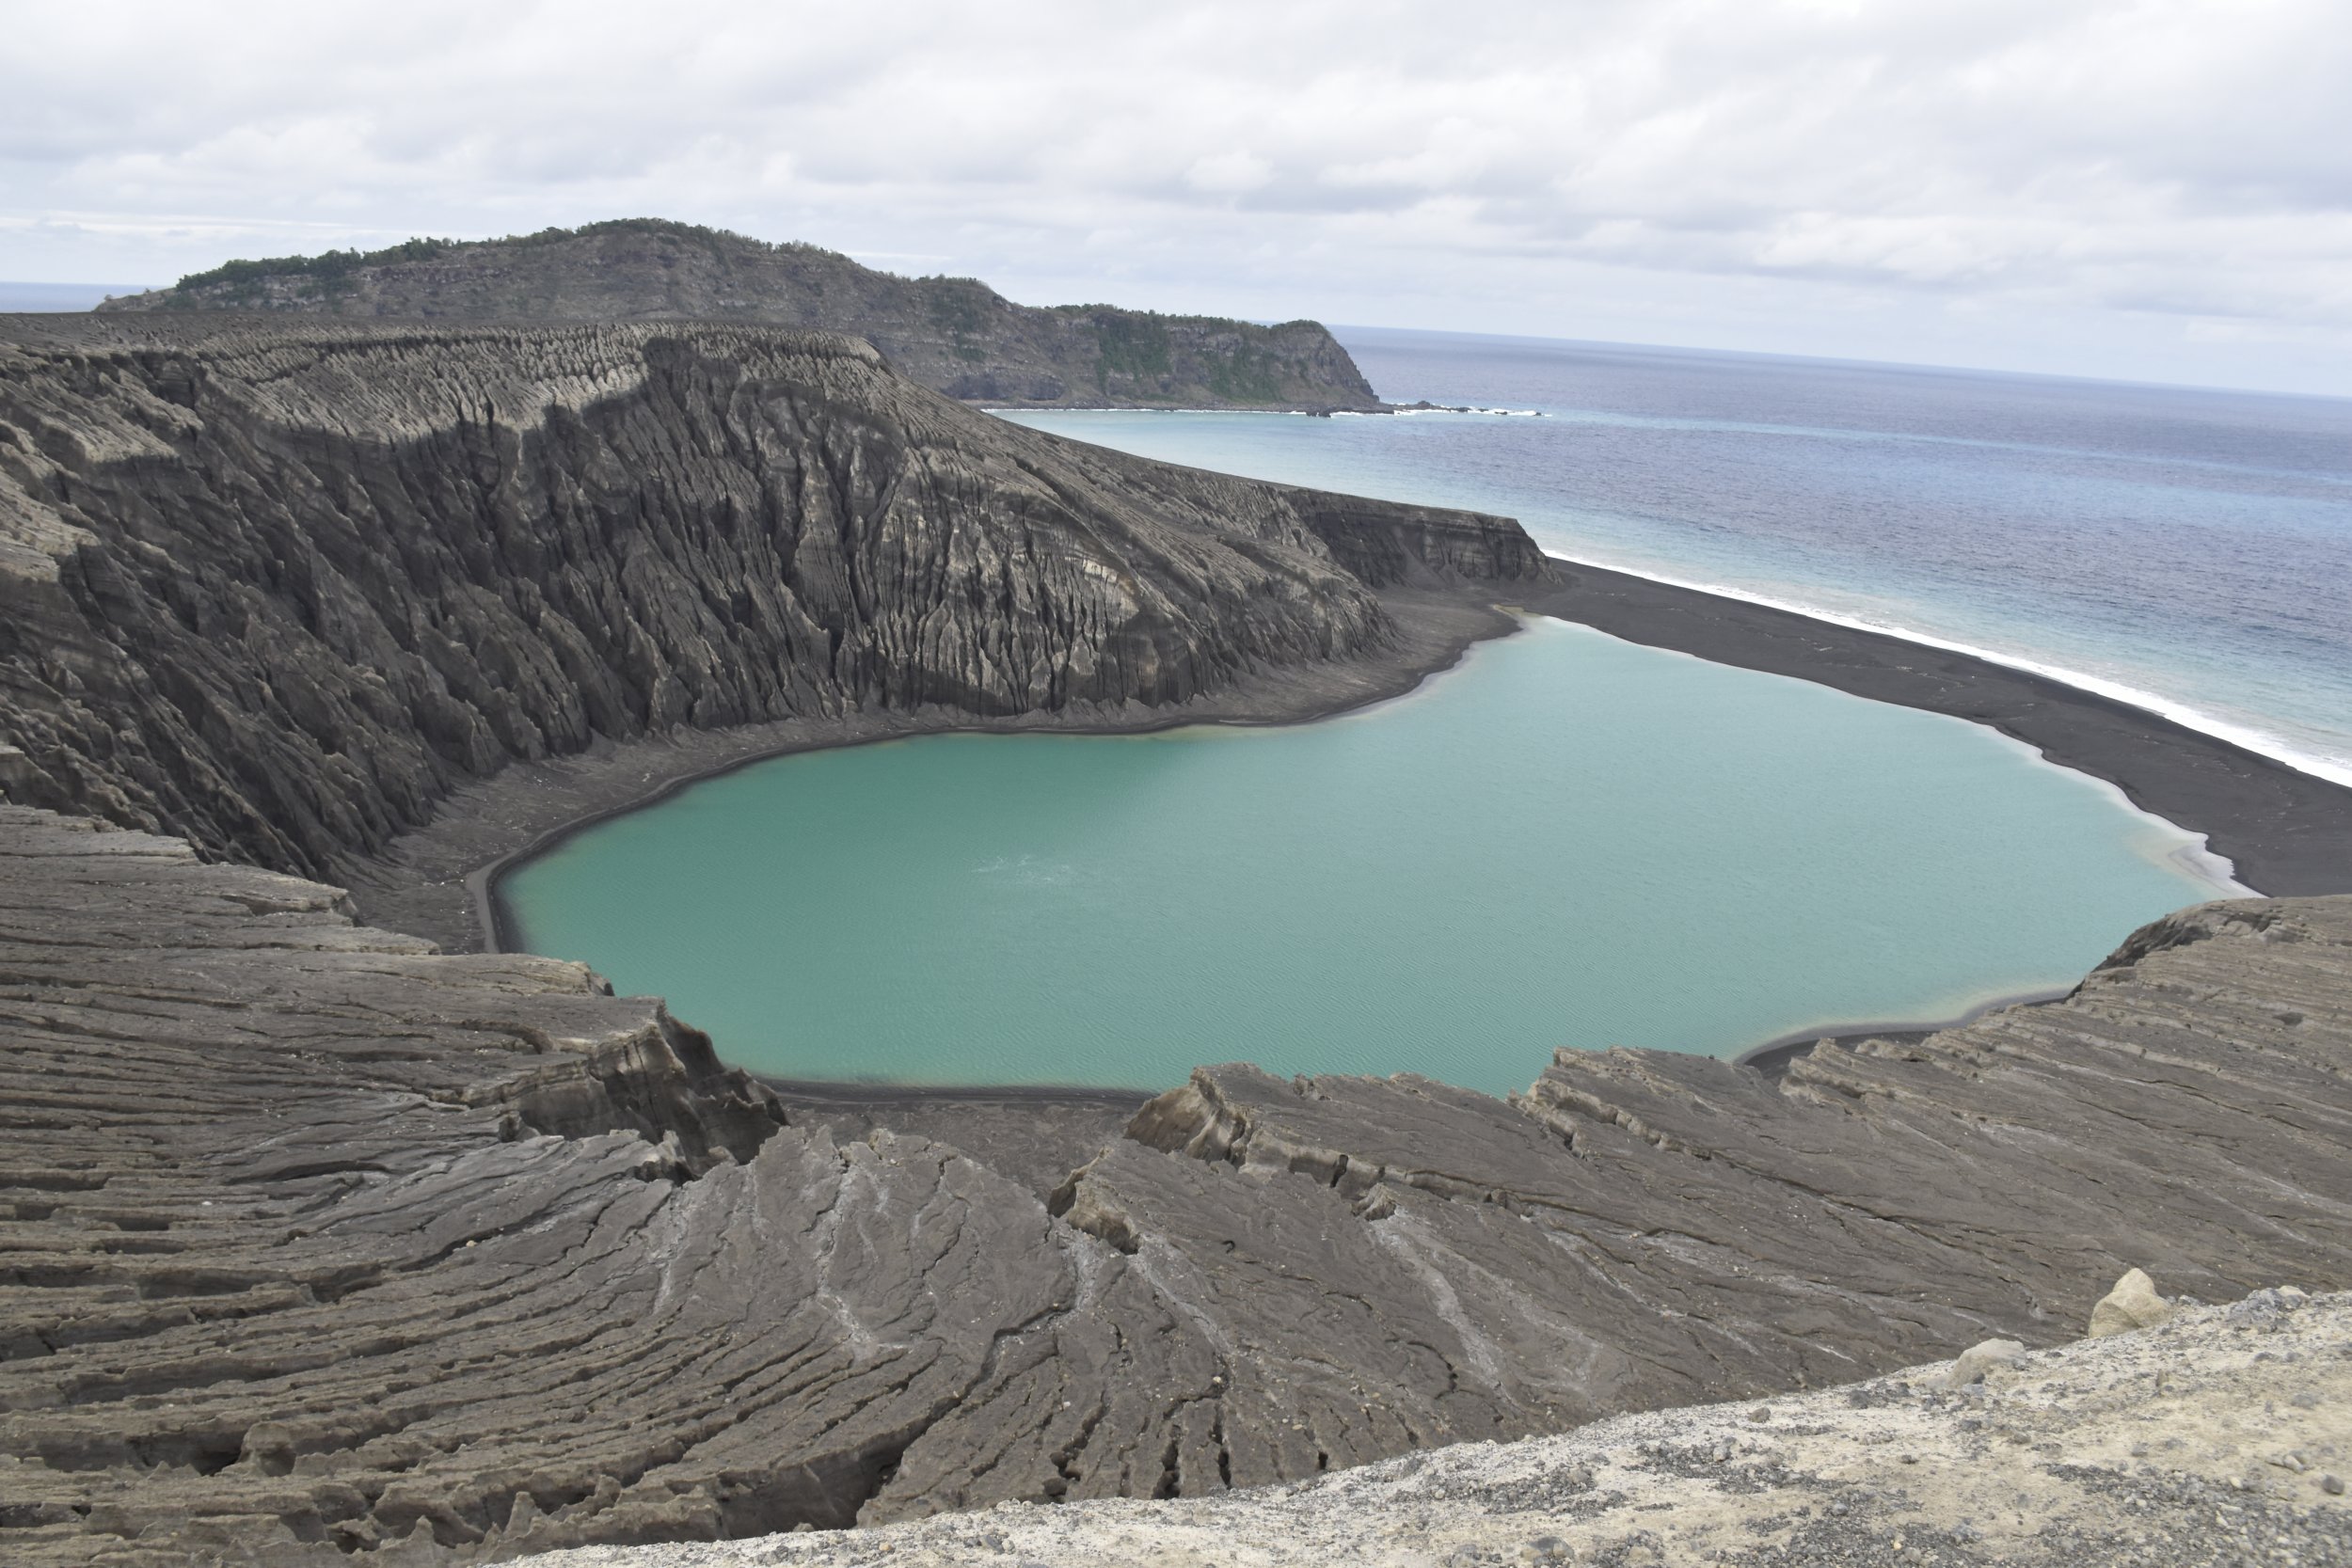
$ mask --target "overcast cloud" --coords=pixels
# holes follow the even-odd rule
[[[623,5],[56,4],[0,1],[0,277],[104,282],[161,282],[231,256],[374,245],[421,232],[476,237],[622,215],[664,215],[824,245],[897,271],[971,273],[1030,303],[1097,299],[1171,309],[1774,350],[2352,393],[2352,8],[2339,0],[2003,0],[1439,3]]]

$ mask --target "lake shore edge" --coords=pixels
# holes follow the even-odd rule
[[[435,819],[349,879],[368,919],[437,941],[448,951],[517,951],[520,934],[497,888],[504,874],[594,825],[649,805],[696,783],[781,755],[947,733],[1143,735],[1192,724],[1269,725],[1312,722],[1399,698],[1457,664],[1474,643],[1515,630],[1518,614],[1540,615],[1721,664],[1804,679],[1854,695],[1979,722],[2039,752],[2044,759],[2115,786],[2138,809],[2205,839],[2245,883],[2269,895],[2352,891],[2352,791],[2155,714],[2029,672],[1769,606],[1554,557],[1561,582],[1531,592],[1400,593],[1383,595],[1401,631],[1398,646],[1378,658],[1274,673],[1177,710],[1128,707],[985,720],[948,710],[849,715],[674,735],[512,768],[453,797]],[[821,1092],[841,1103],[952,1106],[977,1098],[1057,1103],[1083,1086],[885,1085],[839,1081]],[[1733,1059],[1774,1072],[1820,1041],[1923,1034],[1964,1020],[1810,1029],[1751,1047]],[[2052,999],[2046,989],[1992,1000],[1967,1015]],[[816,1081],[792,1087],[816,1096]]]
[[[781,756],[948,734],[1140,736],[1198,724],[1247,727],[1300,724],[1351,713],[1412,693],[1426,680],[1454,668],[1475,643],[1509,634],[1521,623],[1490,591],[1388,591],[1379,595],[1401,634],[1396,646],[1378,656],[1264,673],[1210,697],[1172,706],[1075,705],[1063,710],[991,719],[943,707],[806,718],[596,745],[581,753],[513,766],[452,794],[431,823],[394,841],[383,854],[343,869],[345,884],[371,923],[429,939],[450,953],[517,951],[516,922],[497,893],[503,874],[601,822],[651,805],[695,784]]]
[[[2209,853],[2230,861],[2238,882],[2271,897],[2352,892],[2352,789],[2153,712],[2045,675],[1885,632],[1852,627],[1780,608],[1554,557],[1563,584],[1510,600],[1514,608],[1579,624],[1635,642],[1740,668],[1811,681],[1847,693],[1980,723],[2040,752],[2044,760],[2115,786],[2137,809],[2205,839]]]

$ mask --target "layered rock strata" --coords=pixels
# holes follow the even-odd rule
[[[964,1568],[977,1564],[1290,1568],[1481,1568],[1493,1564],[1850,1568],[1883,1564],[2062,1568],[2119,1564],[2244,1568],[2287,1562],[2333,1568],[2352,1560],[2345,1476],[2352,1459],[2352,1298],[2264,1291],[2228,1307],[2201,1307],[2154,1331],[2024,1354],[1955,1389],[1949,1366],[1928,1366],[1821,1393],[1618,1418],[1562,1437],[1466,1445],[1292,1485],[1203,1500],[1019,1506],[884,1528],[722,1544],[587,1549],[532,1559],[533,1568]]]
[[[25,1563],[485,1560],[546,1545],[734,1535],[895,1519],[1009,1499],[1196,1496],[1316,1473],[1450,1441],[1549,1432],[1623,1411],[1837,1383],[2005,1335],[2035,1347],[2072,1338],[2126,1262],[2208,1299],[2265,1284],[2352,1285],[2352,898],[2206,905],[2147,928],[2066,1002],[2004,1012],[1918,1044],[1819,1052],[1779,1081],[1694,1057],[1565,1053],[1513,1104],[1416,1080],[1276,1082],[1243,1067],[1208,1069],[1151,1105],[1047,1199],[946,1144],[878,1131],[853,1143],[777,1113],[651,1003],[607,997],[579,967],[522,957],[443,957],[348,921],[332,888],[197,860],[183,844],[16,808],[0,810],[0,1557]]]
[[[142,317],[15,318],[0,325],[0,796],[188,837],[208,853],[326,875],[426,820],[451,789],[510,765],[664,731],[930,708],[981,718],[1117,705],[1170,707],[1266,673],[1380,656],[1398,637],[1375,590],[1397,584],[1549,578],[1543,557],[1509,520],[1318,494],[1154,464],[1020,429],[912,385],[856,341],[773,328],[688,325],[484,328]]]
[[[1162,314],[1102,305],[1040,308],[1016,305],[974,277],[898,277],[810,245],[769,245],[741,235],[673,222],[637,218],[477,243],[417,240],[383,251],[233,261],[164,290],[110,300],[104,312],[244,311],[444,321],[623,322],[665,319],[774,325],[841,332],[863,339],[915,381],[961,399],[1030,406],[1145,406],[1369,411],[1385,408],[1342,345],[1311,320],[1264,325],[1225,318]]]

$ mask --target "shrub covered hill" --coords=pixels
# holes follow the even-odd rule
[[[731,232],[660,220],[629,219],[476,243],[416,238],[384,250],[230,261],[165,289],[112,300],[98,309],[112,311],[224,309],[452,321],[620,321],[687,319],[786,325],[843,332],[864,339],[908,376],[957,398],[1005,405],[1374,410],[1383,406],[1346,352],[1319,323],[1297,321],[1268,326],[1217,317],[1176,316],[1095,305],[1040,308],[1014,304],[973,277],[908,278],[870,269],[840,254],[803,244],[773,245]]]

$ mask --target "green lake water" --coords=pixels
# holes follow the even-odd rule
[[[1848,1023],[1943,1020],[1997,997],[2069,986],[2139,923],[2227,890],[2199,876],[2189,836],[1982,728],[1538,621],[1397,701],[1336,720],[1279,729],[1197,727],[1145,736],[943,736],[775,759],[710,780],[578,834],[506,877],[501,892],[525,947],[590,963],[625,992],[661,993],[733,1063],[774,1075],[911,1083],[1172,1085],[1198,1063],[1248,1059],[1277,1072],[1419,1073],[1499,1094],[1526,1086],[1558,1047],[1645,1046],[1731,1056],[1771,1038]]]

